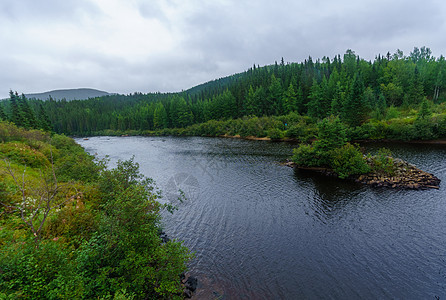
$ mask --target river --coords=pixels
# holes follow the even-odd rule
[[[442,180],[439,190],[398,190],[374,188],[285,167],[279,164],[291,155],[294,144],[219,138],[185,137],[92,137],[77,140],[87,151],[100,157],[109,156],[113,167],[118,159],[125,160],[134,156],[143,174],[154,179],[165,196],[161,201],[175,204],[179,209],[173,214],[165,213],[163,221],[166,233],[172,238],[183,240],[185,245],[196,254],[190,265],[190,273],[199,279],[198,299],[432,299],[446,297],[446,158],[446,145],[385,144],[396,156],[408,161],[425,171],[433,173]],[[187,199],[180,202],[178,188],[184,192]],[[374,152],[380,145],[370,144],[365,146]]]

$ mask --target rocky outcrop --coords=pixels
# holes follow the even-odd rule
[[[368,185],[381,187],[381,186],[394,188],[415,189],[425,189],[432,188],[439,189],[440,179],[430,173],[428,173],[419,169],[414,165],[399,159],[393,159],[394,169],[390,174],[370,173],[358,176],[356,176],[355,181],[363,183]]]
[[[197,288],[198,283],[198,279],[196,277],[190,276],[186,278],[185,274],[181,274],[181,282],[184,288],[183,292],[183,296],[186,298],[191,298],[193,294]]]
[[[170,239],[164,231],[159,231],[159,235],[161,239],[162,244],[163,243],[166,243],[170,241]]]
[[[406,189],[413,189],[417,190],[422,189],[438,189],[441,180],[432,174],[419,169],[414,165],[400,159],[394,158],[392,172],[371,172],[366,174],[350,176],[348,179],[356,182],[365,184],[376,187],[382,187]],[[283,164],[290,167],[313,171],[329,176],[337,176],[333,170],[327,168],[315,167],[303,167],[298,165],[291,161],[288,161]]]

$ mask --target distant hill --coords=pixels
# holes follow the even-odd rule
[[[55,90],[42,93],[28,94],[24,95],[29,99],[33,98],[43,100],[48,100],[50,97],[55,100],[59,100],[66,99],[67,101],[76,100],[82,100],[97,97],[111,95],[111,94],[107,92],[94,89],[86,88],[81,88],[77,89],[67,89]]]

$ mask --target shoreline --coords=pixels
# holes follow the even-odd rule
[[[91,137],[106,136],[125,137],[134,136],[157,137],[200,137],[223,138],[242,139],[246,140],[261,141],[280,142],[301,143],[301,141],[295,138],[290,138],[286,137],[278,139],[273,139],[269,137],[246,136],[236,135],[232,135],[226,134],[214,136],[210,135],[203,136],[199,135],[168,135],[146,134],[134,134],[122,133],[124,134],[108,135],[97,134],[89,135],[73,135],[69,137],[74,138],[80,138],[87,139]],[[411,144],[441,145],[446,145],[446,138],[439,138],[441,139],[429,140],[408,140],[410,141],[402,140],[380,139],[367,139],[353,140],[350,142],[357,143],[388,143]]]

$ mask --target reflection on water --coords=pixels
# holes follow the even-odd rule
[[[109,154],[112,160],[127,159],[134,155],[145,175],[155,179],[164,192],[164,199],[178,204],[179,209],[172,215],[166,213],[164,220],[166,232],[172,237],[184,240],[185,245],[197,254],[190,266],[191,273],[199,277],[198,299],[281,299],[318,298],[345,299],[368,298],[432,299],[446,295],[446,196],[443,185],[439,190],[415,191],[377,189],[282,166],[278,163],[290,156],[294,145],[289,144],[212,138],[96,137],[87,141],[78,140],[90,153]],[[407,145],[387,146],[398,156],[437,176],[446,183],[446,150],[445,146]],[[178,189],[182,189],[189,199],[177,203]],[[370,144],[365,146],[375,151],[383,145]]]

